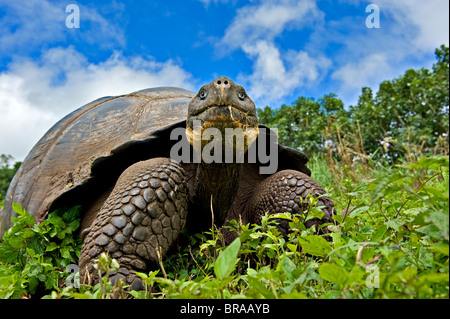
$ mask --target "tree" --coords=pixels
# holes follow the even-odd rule
[[[331,93],[316,101],[312,98],[299,97],[295,103],[291,106],[282,105],[280,109],[274,110],[267,106],[262,110],[258,109],[258,115],[260,122],[278,130],[278,138],[280,143],[302,151],[308,156],[323,152],[325,140],[324,132],[329,122],[341,117],[345,112],[342,101],[337,98],[335,94]]]
[[[4,199],[8,188],[11,181],[21,164],[21,162],[15,162],[15,163],[11,169],[9,163],[14,158],[10,155],[1,154],[0,157],[0,201]]]
[[[383,81],[380,85],[379,90],[375,96],[370,88],[364,88],[356,106],[350,107],[352,120],[361,123],[365,150],[370,154],[376,154],[375,157],[383,156],[393,161],[409,152],[423,153],[422,152],[432,153],[439,139],[446,138],[448,143],[449,123],[449,48],[442,45],[436,52],[437,61],[433,66],[433,71],[424,68],[417,70],[409,69],[401,76],[390,81]],[[377,150],[382,151],[377,154]]]
[[[258,111],[260,122],[278,130],[279,142],[304,152],[307,156],[324,153],[326,147],[331,145],[335,156],[340,159],[345,156],[351,161],[353,157],[368,155],[376,160],[384,158],[393,163],[400,158],[420,155],[424,153],[448,153],[449,117],[449,48],[443,45],[435,51],[437,61],[431,70],[423,68],[417,70],[409,69],[402,75],[390,81],[383,81],[375,95],[370,87],[364,87],[356,105],[345,109],[341,100],[333,93],[324,96],[317,101],[312,98],[299,97],[292,106],[283,105],[278,110],[267,107]]]

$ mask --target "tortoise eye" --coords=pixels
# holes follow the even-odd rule
[[[199,93],[200,100],[201,98],[202,100],[206,98],[207,94],[207,91],[205,90],[201,90]]]
[[[244,100],[246,96],[245,92],[244,91],[240,91],[238,94],[238,96],[240,100]]]

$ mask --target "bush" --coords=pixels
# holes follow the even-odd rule
[[[4,235],[0,244],[0,298],[27,298],[34,294],[40,295],[45,290],[57,289],[66,275],[65,270],[67,266],[78,262],[81,246],[81,240],[74,234],[80,224],[79,206],[66,211],[57,211],[49,215],[47,219],[40,224],[36,223],[34,217],[30,215],[18,205],[14,204],[13,209],[19,216],[11,218],[14,224]]]
[[[228,247],[222,246],[220,232],[216,229],[189,237],[190,245],[167,257],[161,269],[141,274],[147,290],[126,292],[126,286],[122,283],[111,284],[105,275],[95,287],[84,285],[77,288],[67,278],[70,274],[64,270],[70,263],[76,263],[80,248],[80,240],[72,235],[78,225],[76,209],[51,214],[46,221],[36,225],[33,218],[16,205],[15,209],[20,215],[14,219],[14,226],[6,233],[0,246],[0,296],[4,298],[29,297],[37,292],[47,298],[123,298],[131,295],[135,298],[434,298],[449,298],[449,161],[447,156],[434,156],[403,164],[384,172],[377,171],[358,182],[347,178],[344,192],[338,194],[330,184],[327,189],[338,210],[345,213],[334,216],[335,224],[326,225],[331,233],[324,235],[316,235],[315,229],[305,229],[304,221],[321,213],[320,207],[311,207],[304,215],[284,214],[264,216],[260,225],[243,225],[235,221],[230,226],[238,232],[238,238]],[[106,273],[116,270],[120,265],[105,254],[100,259],[98,269]],[[288,237],[282,237],[275,224],[279,218],[288,219],[291,231]]]
[[[15,163],[12,168],[10,167],[9,163],[12,159],[12,155],[7,155],[1,154],[0,157],[0,207],[4,206],[1,204],[5,196],[10,183],[21,164],[21,162],[15,162]]]

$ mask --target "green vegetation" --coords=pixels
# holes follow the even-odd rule
[[[36,223],[35,219],[17,204],[13,204],[13,209],[19,216],[12,218],[14,224],[4,235],[0,244],[0,298],[10,298],[29,297],[37,292],[42,293],[43,290],[57,288],[61,279],[68,276],[64,272],[67,266],[78,262],[81,246],[81,241],[79,237],[74,235],[80,224],[79,206],[65,211],[57,211],[49,215],[47,219],[40,224]]]
[[[19,168],[21,164],[21,162],[15,162],[15,163],[11,169],[9,162],[12,160],[12,156],[8,155],[1,154],[0,157],[0,203],[4,200],[8,187],[12,179]]]
[[[432,71],[424,68],[418,70],[408,69],[404,75],[391,81],[382,82],[376,95],[367,87],[363,88],[357,104],[346,110],[342,102],[332,93],[316,101],[312,98],[301,97],[291,106],[282,105],[277,111],[267,107],[258,112],[260,122],[277,129],[280,142],[284,144],[300,150],[310,157],[320,154],[328,154],[339,160],[349,162],[354,159],[371,160],[388,159],[391,163],[403,158],[411,159],[423,153],[428,154],[448,152],[449,116],[449,47],[441,46],[436,52],[436,61]]]
[[[316,229],[303,226],[309,218],[320,217],[323,213],[311,197],[311,207],[301,215],[286,213],[263,217],[261,225],[243,225],[235,220],[230,227],[238,233],[238,238],[228,246],[223,245],[220,230],[214,229],[187,237],[188,247],[178,247],[158,266],[148,273],[139,273],[146,289],[132,292],[120,281],[114,285],[106,279],[119,268],[118,262],[103,254],[96,265],[102,280],[94,286],[79,284],[76,272],[81,243],[76,231],[79,226],[79,211],[77,207],[54,212],[40,224],[17,204],[12,208],[19,216],[13,219],[14,225],[4,236],[0,248],[0,298],[295,298],[340,298],[363,299],[408,298],[449,299],[449,229],[448,78],[449,50],[444,46],[436,51],[437,61],[432,70],[409,70],[400,78],[383,82],[375,98],[369,88],[364,88],[357,105],[346,109],[333,93],[318,100],[299,98],[295,104],[274,110],[267,107],[259,112],[261,122],[278,129],[280,142],[302,150],[312,156],[309,164],[315,180],[324,187],[337,210],[333,223],[322,226],[328,231],[319,236]],[[275,224],[280,218],[288,220],[292,232],[286,237],[281,236]]]
[[[304,215],[282,214],[264,217],[260,225],[242,225],[236,222],[232,226],[240,235],[229,247],[222,246],[220,232],[216,229],[190,237],[190,245],[171,254],[163,263],[163,267],[146,274],[140,273],[147,290],[126,292],[125,286],[120,282],[114,286],[107,279],[107,274],[116,271],[119,266],[116,261],[106,256],[100,258],[98,268],[104,274],[101,282],[94,287],[83,285],[79,288],[72,287],[75,280],[68,266],[76,264],[80,249],[80,239],[73,234],[79,224],[77,209],[52,213],[46,221],[39,224],[16,204],[14,208],[19,215],[14,221],[14,226],[6,233],[0,246],[0,298],[11,298],[42,296],[49,298],[122,298],[130,294],[136,298],[449,298],[449,165],[448,157],[439,155],[389,168],[378,169],[367,176],[358,175],[359,181],[347,179],[344,183],[345,192],[338,192],[331,184],[325,185],[339,212],[335,217],[336,224],[326,225],[330,233],[316,236],[315,229],[305,229],[304,221],[321,213],[320,208],[312,206]],[[275,227],[277,218],[289,219],[292,232],[284,239]],[[326,164],[323,160],[321,164],[326,171]]]

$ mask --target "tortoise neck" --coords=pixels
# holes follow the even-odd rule
[[[197,191],[198,203],[201,203],[203,212],[211,213],[211,208],[213,213],[212,217],[216,225],[222,225],[233,202],[237,192],[243,167],[243,163],[214,163],[208,164],[203,162],[198,165],[197,176],[198,186]]]

